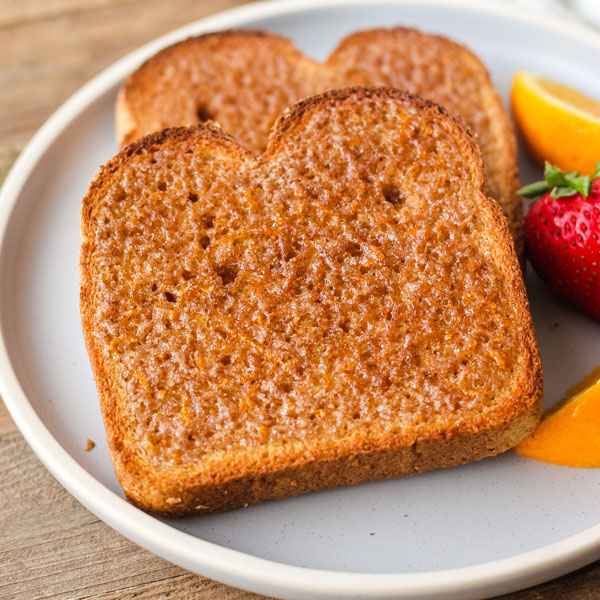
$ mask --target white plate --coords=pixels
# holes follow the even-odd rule
[[[242,588],[284,598],[469,598],[496,595],[551,578],[600,558],[600,471],[556,467],[519,457],[512,452],[474,464],[413,477],[312,494],[217,515],[164,523],[126,504],[109,461],[95,389],[80,330],[78,299],[79,206],[88,184],[100,164],[117,151],[113,133],[113,105],[118,85],[138,64],[160,48],[190,35],[227,27],[263,28],[291,36],[300,48],[316,58],[323,58],[342,36],[357,29],[400,24],[446,34],[469,45],[488,65],[496,84],[506,100],[511,73],[521,68],[546,74],[600,98],[600,37],[578,26],[476,2],[434,0],[367,3],[329,0],[254,4],[195,23],[151,43],[111,67],[79,91],[44,125],[18,160],[7,179],[0,200],[0,391],[18,426],[38,456],[71,493],[107,523],[136,542],[182,567]],[[545,370],[546,405],[551,405],[600,363],[600,328],[598,323],[558,302],[530,271],[527,282]],[[525,158],[520,162],[524,181],[540,175]],[[97,441],[94,452],[84,452],[86,437]]]

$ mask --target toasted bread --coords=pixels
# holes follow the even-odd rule
[[[541,366],[521,274],[508,227],[497,204],[482,194],[483,176],[480,154],[470,134],[439,106],[391,88],[354,88],[329,92],[298,103],[278,120],[265,153],[257,158],[213,125],[167,129],[129,145],[101,169],[88,191],[82,206],[81,309],[84,333],[95,376],[115,472],[128,498],[143,509],[167,515],[211,512],[315,490],[460,464],[504,451],[531,434],[539,419],[541,404]]]
[[[121,144],[127,144],[142,136],[162,128],[213,120],[245,146],[257,152],[264,152],[271,127],[282,110],[299,99],[331,89],[357,85],[382,85],[404,89],[440,104],[452,114],[461,116],[474,133],[483,155],[487,194],[499,202],[509,223],[519,256],[523,253],[523,209],[516,192],[518,185],[515,136],[509,119],[482,62],[465,47],[443,37],[422,33],[413,29],[395,28],[359,32],[344,39],[323,64],[316,63],[295,49],[288,39],[262,32],[244,31],[227,31],[190,39],[165,49],[149,60],[128,78],[121,89],[116,110],[117,135]]]

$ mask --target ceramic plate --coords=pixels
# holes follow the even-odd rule
[[[142,513],[125,502],[110,463],[94,384],[80,329],[78,305],[79,205],[96,170],[117,151],[113,130],[113,107],[118,86],[127,74],[158,49],[190,35],[230,27],[260,28],[290,36],[298,47],[316,59],[323,59],[341,37],[358,29],[399,24],[448,35],[472,48],[486,63],[505,102],[512,73],[519,69],[531,70],[562,81],[600,99],[600,36],[582,27],[485,3],[460,1],[390,1],[370,2],[322,0],[254,4],[189,25],[144,47],[110,67],[68,100],[35,136],[7,178],[0,201],[0,392],[17,424],[38,456],[70,492],[112,527],[144,547],[185,568],[235,586],[281,598],[470,598],[490,596],[538,583],[600,558],[600,470],[565,468],[525,459],[511,452],[473,464],[412,477],[310,494],[217,515],[165,522]],[[551,406],[600,363],[600,325],[555,299],[529,269],[527,284],[544,365],[546,406]],[[521,173],[523,182],[539,177],[539,171],[522,156]],[[98,444],[92,452],[85,453],[87,437]]]

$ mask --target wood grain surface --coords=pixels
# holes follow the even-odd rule
[[[158,599],[182,600],[195,599],[252,600],[262,597],[228,587],[182,570],[131,543],[97,519],[64,490],[35,457],[0,401],[0,599]],[[205,16],[244,3],[238,0],[0,0],[0,182],[27,141],[48,116],[80,86],[115,60],[140,45],[174,28]],[[600,566],[599,562],[575,573],[531,589],[503,596],[503,600],[590,600],[600,598]]]

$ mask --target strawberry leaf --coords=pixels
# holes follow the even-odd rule
[[[564,175],[570,187],[574,189],[578,192],[584,197],[589,196],[591,187],[590,177],[586,175],[582,176],[574,172],[571,172]]]
[[[597,163],[595,171],[591,177],[587,175],[579,175],[576,171],[564,173],[558,168],[545,161],[544,181],[540,181],[524,186],[516,192],[520,195],[529,198],[534,198],[542,195],[551,190],[551,194],[552,198],[570,197],[578,193],[584,197],[588,197],[591,191],[591,181],[600,177],[600,162]]]
[[[568,182],[565,176],[562,171],[558,168],[553,166],[548,162],[546,161],[544,174],[545,180],[549,187],[553,188],[556,187],[569,186]]]
[[[551,197],[553,198],[557,198],[574,196],[578,193],[578,189],[563,186],[552,188]]]
[[[533,198],[544,194],[552,189],[545,181],[539,181],[524,186],[517,191],[517,194],[527,198]]]

